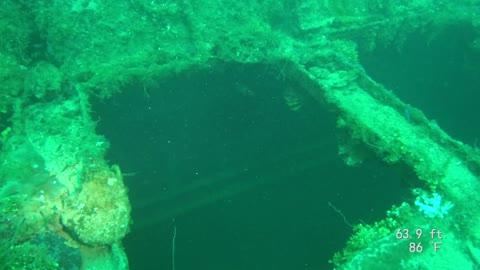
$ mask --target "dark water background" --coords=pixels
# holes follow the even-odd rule
[[[122,166],[133,207],[134,226],[124,242],[132,269],[172,269],[172,236],[176,227],[175,252],[176,269],[329,269],[328,259],[342,249],[352,230],[339,213],[329,206],[329,202],[342,212],[349,223],[371,223],[382,218],[390,206],[411,198],[409,191],[412,175],[407,171],[368,158],[361,167],[347,167],[338,155],[338,138],[333,114],[321,105],[304,98],[300,111],[293,111],[286,106],[281,94],[285,88],[295,86],[287,80],[283,80],[266,66],[226,66],[219,69],[180,75],[176,78],[140,85],[133,85],[107,103],[97,103],[93,108],[99,120],[98,132],[105,134],[112,144],[107,159]],[[445,32],[413,35],[401,49],[381,48],[361,55],[361,61],[368,74],[398,95],[402,100],[424,111],[428,118],[434,119],[453,137],[474,145],[480,133],[478,122],[479,94],[478,63],[469,46],[474,34],[467,28],[453,27]],[[187,211],[173,211],[158,222],[148,222],[182,205],[184,201],[197,201],[200,197],[184,197],[180,203],[171,198],[184,186],[213,177],[224,171],[242,172],[242,177],[264,179],[252,188]],[[230,181],[244,181],[234,177]]]

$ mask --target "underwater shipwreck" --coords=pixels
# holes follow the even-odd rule
[[[107,0],[35,1],[9,0],[0,2],[0,147],[0,269],[135,269],[132,257],[121,241],[128,235],[167,227],[169,238],[164,239],[168,267],[136,267],[140,269],[193,269],[182,265],[178,252],[175,259],[175,240],[180,241],[182,230],[171,225],[190,212],[249,192],[262,186],[298,182],[301,174],[321,169],[328,173],[327,162],[339,160],[347,171],[373,161],[389,169],[392,176],[400,172],[408,175],[407,195],[373,219],[350,217],[357,207],[351,203],[352,211],[329,198],[321,204],[336,220],[337,224],[351,230],[344,244],[322,262],[334,269],[480,269],[480,151],[475,142],[452,136],[421,107],[401,99],[384,81],[373,76],[368,67],[376,66],[391,78],[397,75],[379,52],[396,54],[415,60],[423,56],[406,54],[410,40],[422,40],[427,49],[442,46],[449,49],[437,62],[449,64],[448,54],[459,52],[463,67],[480,78],[480,1],[401,0],[315,1],[243,1]],[[342,181],[343,188],[355,195],[354,185]],[[123,153],[123,159],[108,157],[110,152]],[[406,73],[415,66],[396,66]],[[329,195],[328,186],[317,197]],[[254,269],[249,266],[227,268],[222,269]],[[451,96],[463,95],[460,89]]]

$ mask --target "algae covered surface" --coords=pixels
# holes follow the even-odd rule
[[[0,2],[0,269],[416,269],[478,268],[480,263],[480,221],[478,196],[480,167],[478,114],[480,55],[480,1],[396,0],[315,1],[311,0],[258,1],[92,0],[39,1],[8,0]]]

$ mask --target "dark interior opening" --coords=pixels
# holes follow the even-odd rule
[[[213,69],[188,73],[146,84],[140,83],[129,87],[106,103],[98,101],[92,106],[98,121],[98,132],[105,135],[112,145],[107,157],[110,161],[121,165],[133,208],[133,227],[124,242],[132,269],[171,269],[173,253],[173,234],[176,229],[175,248],[175,269],[330,269],[328,262],[335,252],[341,250],[352,231],[349,224],[368,223],[383,217],[392,204],[399,203],[408,192],[403,180],[405,176],[373,160],[357,168],[347,167],[338,156],[334,115],[301,90],[295,82],[286,80],[269,66],[225,64]],[[331,205],[342,211],[346,220]]]

